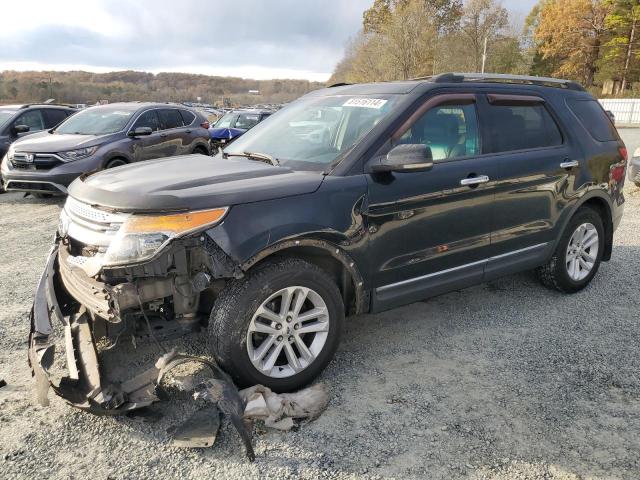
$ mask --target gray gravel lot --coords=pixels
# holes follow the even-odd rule
[[[611,262],[604,264],[590,287],[577,295],[567,296],[544,289],[529,272],[376,315],[365,315],[350,319],[338,354],[321,378],[331,386],[331,405],[319,419],[292,432],[255,431],[256,463],[247,463],[235,432],[225,426],[215,447],[201,451],[178,450],[167,446],[168,429],[189,413],[190,402],[176,393],[171,400],[153,407],[158,416],[114,418],[95,417],[72,409],[51,394],[51,407],[34,407],[27,361],[28,309],[57,221],[61,201],[24,198],[17,194],[0,194],[0,376],[10,385],[0,389],[0,478],[195,478],[460,478],[523,479],[640,478],[640,190],[626,182],[626,215],[617,233]],[[640,130],[623,130],[630,152],[640,145]],[[201,342],[179,344],[197,353],[203,347]]]

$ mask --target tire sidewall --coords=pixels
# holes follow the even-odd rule
[[[559,281],[564,290],[572,292],[576,292],[586,287],[591,281],[599,269],[604,250],[604,242],[605,238],[602,220],[598,213],[589,208],[583,208],[572,218],[559,242],[557,252],[558,261],[556,267],[556,273]],[[569,275],[566,265],[567,248],[570,241],[577,228],[584,223],[591,223],[596,229],[598,233],[598,251],[594,266],[588,276],[579,281],[573,280]]]
[[[338,345],[344,321],[344,307],[337,287],[328,276],[316,267],[301,261],[301,268],[282,268],[269,273],[267,278],[256,275],[249,279],[246,287],[234,302],[237,307],[235,313],[235,321],[226,322],[215,330],[218,356],[217,360],[227,368],[232,376],[243,386],[262,384],[278,392],[291,391],[308,384],[320,373],[333,357]],[[330,324],[327,338],[322,351],[308,367],[296,375],[284,378],[274,378],[266,376],[257,370],[250,361],[246,343],[248,328],[255,312],[266,299],[281,289],[294,286],[308,287],[320,295],[327,306]],[[211,320],[218,323],[221,319],[217,318],[215,306]],[[224,358],[220,358],[219,352],[225,352]]]

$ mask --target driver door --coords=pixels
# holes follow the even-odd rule
[[[366,213],[370,238],[370,259],[374,286],[373,309],[379,311],[477,283],[482,280],[486,259],[490,254],[492,208],[494,199],[494,184],[491,179],[496,173],[493,163],[482,158],[481,139],[476,106],[476,96],[472,94],[442,94],[426,100],[398,130],[380,153],[384,155],[398,144],[425,144],[431,151],[434,163],[430,171],[375,174],[368,174],[368,206]]]

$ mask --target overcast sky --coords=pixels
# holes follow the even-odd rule
[[[80,69],[99,72],[126,69],[153,71],[176,71],[261,79],[276,78],[303,78],[325,82],[343,53],[344,43],[361,27],[362,12],[372,4],[373,0],[140,0],[33,0],[23,2],[10,0],[2,4],[2,28],[0,32],[0,70],[61,70]],[[503,0],[503,5],[510,9],[519,22],[537,0]]]

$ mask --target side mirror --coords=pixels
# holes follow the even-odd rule
[[[423,144],[400,144],[393,148],[380,163],[371,166],[372,173],[397,172],[411,172],[426,171],[432,169],[433,165],[432,153],[430,147]]]
[[[13,135],[17,135],[21,133],[26,133],[30,131],[30,127],[26,125],[14,125],[11,129],[11,131]]]
[[[149,127],[139,127],[135,129],[128,132],[128,136],[131,137],[150,136],[153,132],[153,130]]]

